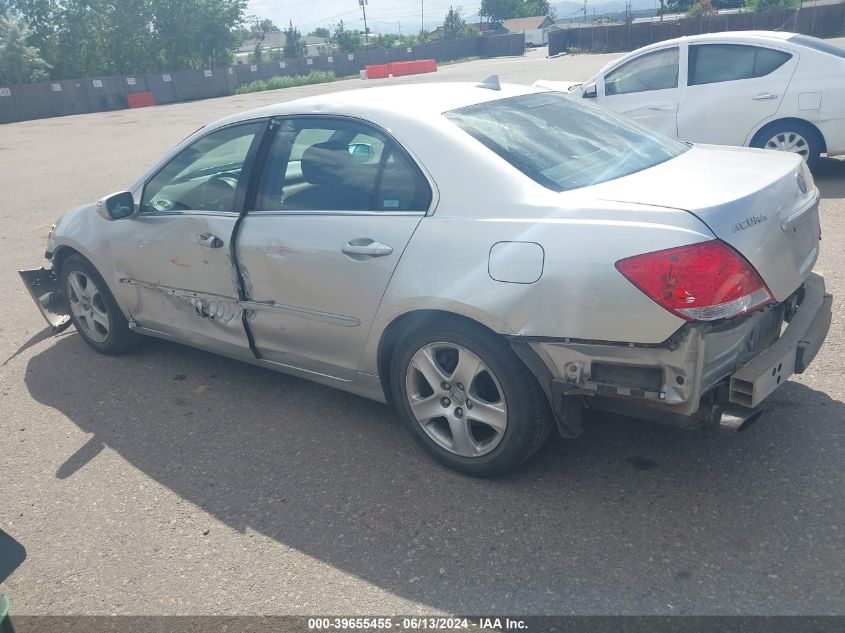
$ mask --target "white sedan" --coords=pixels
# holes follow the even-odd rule
[[[757,147],[798,153],[811,165],[823,154],[830,156],[845,154],[845,50],[823,40],[793,33],[762,31],[707,34],[664,41],[634,51],[610,63],[585,83],[538,81],[535,86],[567,91],[596,101],[606,107],[690,142]]]

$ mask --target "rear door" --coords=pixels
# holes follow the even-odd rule
[[[715,144],[745,145],[752,130],[760,123],[776,114],[798,62],[798,55],[792,52],[767,46],[714,43],[710,44],[693,44],[689,46],[688,57],[687,90],[678,112],[678,134],[683,140]]]
[[[681,48],[677,45],[644,53],[609,70],[597,83],[597,97],[600,104],[637,121],[658,129],[673,136],[677,135],[677,113],[682,91],[681,86]]]
[[[263,174],[237,237],[238,257],[250,300],[243,305],[251,311],[250,328],[260,357],[272,362],[346,380],[353,378],[372,323],[388,283],[407,243],[432,203],[432,190],[424,174],[405,151],[384,131],[355,119],[320,116],[279,119],[275,138],[264,161]]]

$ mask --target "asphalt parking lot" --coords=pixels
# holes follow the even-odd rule
[[[104,357],[92,352],[73,331],[51,337],[15,271],[40,265],[49,226],[63,210],[123,188],[176,142],[206,122],[233,111],[305,95],[386,83],[353,81],[161,107],[0,125],[0,288],[4,289],[0,341],[0,527],[26,548],[26,560],[1,588],[18,614],[354,614],[394,613],[845,614],[845,318],[845,161],[825,160],[815,174],[822,193],[823,250],[818,266],[837,299],[830,336],[813,365],[770,397],[768,415],[742,434],[677,430],[617,416],[600,415],[576,442],[554,438],[528,466],[507,479],[477,481],[446,470],[428,459],[385,406],[293,378],[158,340],[125,357]],[[505,80],[529,83],[538,78],[584,79],[614,56],[545,59],[538,50],[521,59],[482,60],[446,67],[422,80],[479,80],[496,71]]]

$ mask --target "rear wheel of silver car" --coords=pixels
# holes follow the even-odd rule
[[[427,451],[442,463],[458,471],[477,476],[491,476],[512,470],[537,451],[547,438],[552,427],[548,406],[538,383],[504,341],[492,333],[458,320],[444,320],[427,328],[407,333],[397,344],[391,366],[393,398],[411,432]]]
[[[78,255],[72,255],[63,262],[60,271],[61,288],[69,309],[72,322],[81,336],[92,347],[103,354],[119,354],[135,346],[141,337],[130,330],[126,319],[102,278],[87,261]]]
[[[778,121],[764,127],[752,139],[751,146],[766,149],[795,153],[801,156],[812,167],[818,160],[822,151],[823,141],[816,129],[810,125],[799,121]]]

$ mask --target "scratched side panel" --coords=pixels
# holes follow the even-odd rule
[[[197,214],[141,216],[126,222],[114,222],[115,230],[109,245],[121,294],[128,299],[129,311],[137,325],[208,350],[236,356],[251,356],[242,323],[242,309],[239,304],[234,272],[229,255],[229,242],[236,219],[234,215]],[[219,248],[209,248],[199,244],[198,237],[210,233],[224,242]]]

